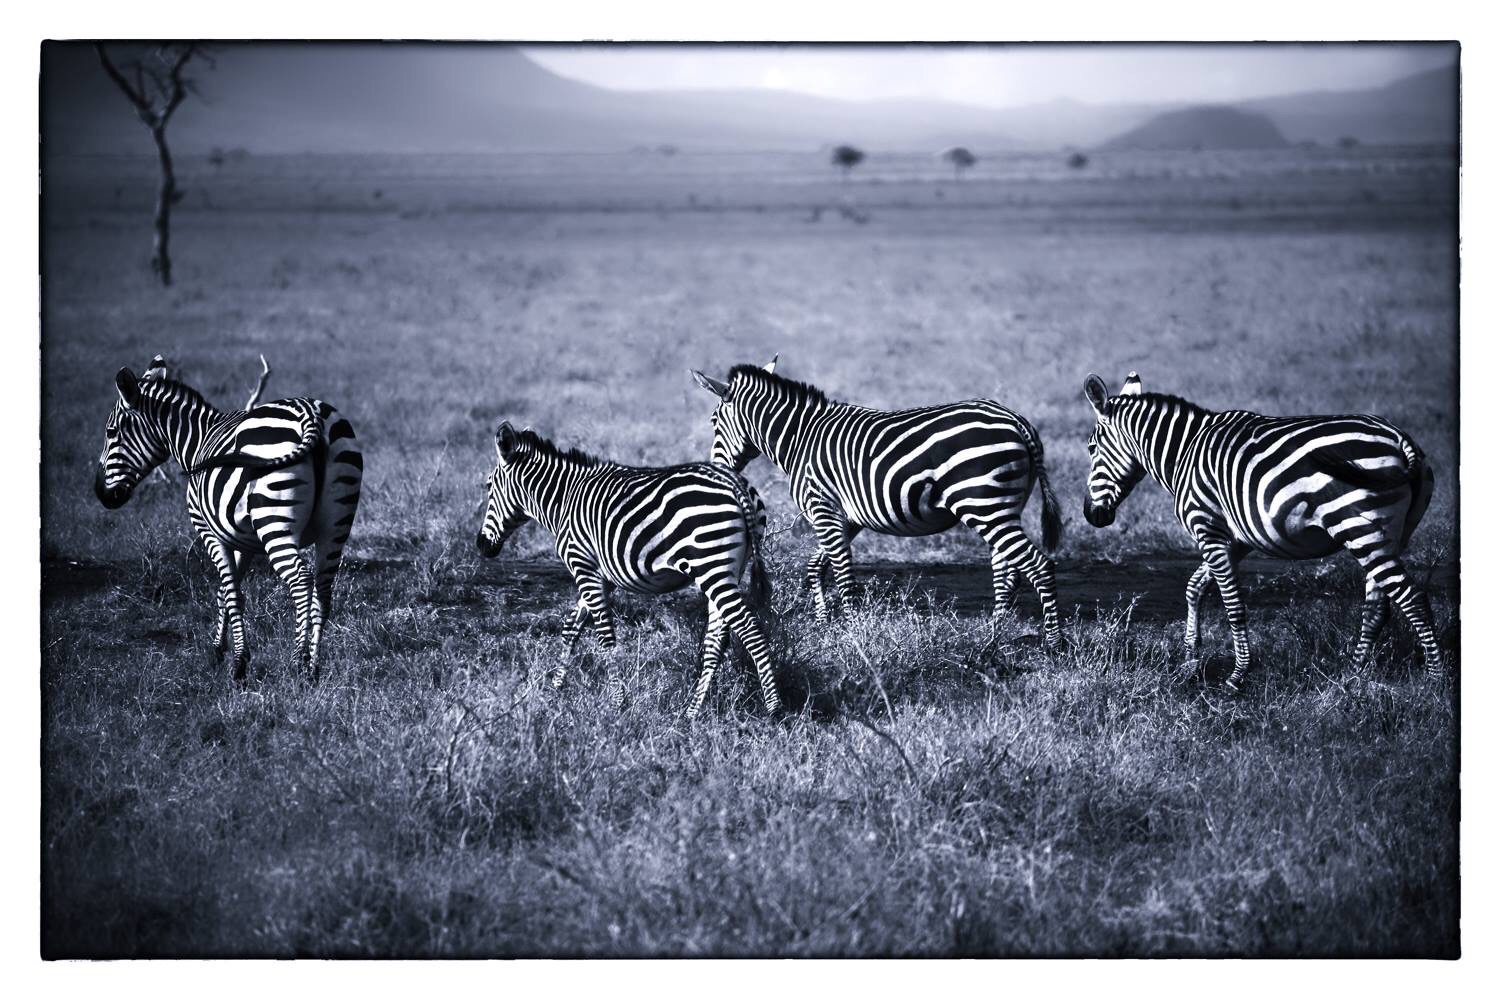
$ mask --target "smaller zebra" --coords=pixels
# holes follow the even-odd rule
[[[1172,496],[1178,518],[1198,546],[1203,560],[1187,584],[1186,646],[1190,658],[1197,656],[1199,604],[1210,583],[1219,587],[1233,636],[1236,664],[1225,685],[1237,691],[1251,663],[1246,614],[1235,572],[1236,564],[1251,551],[1289,559],[1321,558],[1346,548],[1365,570],[1365,598],[1360,635],[1353,657],[1356,671],[1365,665],[1394,602],[1417,634],[1429,675],[1440,677],[1444,671],[1429,606],[1400,557],[1430,502],[1435,479],[1415,440],[1382,418],[1369,415],[1272,417],[1241,410],[1214,412],[1175,396],[1144,392],[1138,374],[1131,372],[1119,395],[1109,396],[1104,381],[1091,373],[1084,388],[1097,420],[1087,444],[1091,462],[1084,516],[1095,528],[1112,524],[1120,504],[1149,472]]]
[[[698,716],[732,630],[754,662],[767,712],[776,713],[780,706],[767,636],[738,585],[745,568],[751,570],[751,597],[758,606],[769,600],[769,582],[760,552],[765,516],[763,503],[749,483],[732,471],[702,462],[661,468],[630,467],[594,457],[574,449],[564,450],[529,429],[517,431],[506,421],[496,430],[496,465],[487,485],[487,504],[476,547],[485,558],[498,556],[507,538],[532,518],[554,536],[557,555],[572,575],[580,596],[562,631],[570,652],[590,620],[602,648],[612,650],[617,642],[607,595],[615,587],[642,594],[664,594],[694,583],[708,599],[708,615],[701,669],[686,717]],[[624,687],[612,662],[608,669],[613,704],[617,710],[624,704]],[[554,688],[562,687],[569,667],[566,657],[550,677]]]
[[[94,484],[96,496],[108,510],[124,506],[141,480],[171,456],[187,475],[187,504],[190,522],[220,576],[214,646],[218,659],[232,651],[232,676],[243,682],[248,665],[240,581],[246,555],[263,551],[293,596],[300,661],[305,673],[318,680],[321,631],[331,611],[332,590],[360,497],[363,463],[350,422],[323,400],[296,397],[260,404],[247,411],[220,411],[192,388],[171,378],[165,362],[158,355],[141,378],[124,367],[116,374],[117,401],[109,417]],[[300,549],[316,545],[316,567],[310,568]]]

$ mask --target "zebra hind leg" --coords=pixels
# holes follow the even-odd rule
[[[1404,565],[1398,560],[1399,579],[1388,584],[1386,588],[1391,601],[1399,608],[1415,635],[1422,650],[1427,675],[1434,680],[1441,680],[1447,675],[1441,651],[1436,640],[1433,617],[1429,600],[1407,576]]]
[[[1382,630],[1389,618],[1390,610],[1390,599],[1382,590],[1373,576],[1366,576],[1365,598],[1361,612],[1361,630],[1352,658],[1352,667],[1355,672],[1362,672],[1368,664]]]
[[[985,538],[991,548],[992,576],[995,587],[995,616],[1003,614],[1001,602],[1004,593],[1000,588],[1003,574],[1019,572],[1025,576],[1037,594],[1042,610],[1044,643],[1051,650],[1061,646],[1062,634],[1056,598],[1054,561],[1034,544],[1022,529],[1018,519],[1005,521],[998,525],[984,523],[972,515],[962,515],[961,519]]]
[[[728,627],[719,616],[714,605],[709,603],[709,619],[703,645],[700,674],[696,683],[692,699],[686,713],[686,718],[691,721],[698,716],[706,699],[715,672],[722,659],[727,642],[729,631]]]
[[[755,667],[764,704],[768,713],[774,715],[780,710],[781,700],[777,688],[769,641],[764,628],[737,585],[737,581],[726,566],[699,572],[695,581],[708,600],[710,607],[710,631],[716,621],[728,627],[740,641]],[[706,690],[706,681],[700,676],[700,687]],[[705,649],[705,674],[709,664]]]
[[[302,674],[314,683],[320,678],[315,641],[321,630],[322,610],[320,603],[316,598],[314,578],[306,560],[290,537],[284,536],[267,541],[267,555],[274,569],[290,591],[296,615],[296,637]]]

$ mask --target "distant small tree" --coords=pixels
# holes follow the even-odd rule
[[[963,171],[972,168],[979,158],[965,147],[955,146],[944,151],[939,155],[954,167],[955,180],[961,180]]]
[[[839,145],[833,149],[831,162],[841,169],[844,181],[848,180],[851,170],[865,159],[865,153],[858,148],[848,145]]]
[[[1358,147],[1360,143],[1358,139],[1352,136],[1341,136],[1338,141],[1338,146],[1342,149],[1352,149]]]
[[[193,43],[159,43],[141,55],[117,66],[111,59],[101,42],[95,45],[103,70],[130,101],[140,119],[150,132],[157,151],[160,175],[154,222],[155,235],[151,265],[163,286],[171,285],[171,261],[169,251],[171,206],[184,196],[177,186],[166,135],[167,126],[173,114],[195,87],[185,71],[194,57],[208,61],[202,47]]]
[[[1087,156],[1080,152],[1075,151],[1068,156],[1067,165],[1073,169],[1082,169],[1086,167],[1089,161]]]

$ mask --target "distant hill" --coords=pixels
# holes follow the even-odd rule
[[[1347,135],[1367,144],[1453,142],[1457,133],[1458,99],[1458,70],[1456,64],[1403,78],[1384,87],[1365,90],[1338,92],[1324,91],[1250,101],[1238,106],[1269,116],[1290,140],[1330,144]]]
[[[318,44],[294,45],[220,45],[213,68],[198,72],[201,97],[186,101],[172,122],[173,146],[187,153],[235,147],[270,153],[373,152],[623,151],[634,147],[670,144],[686,149],[811,149],[846,142],[870,148],[928,150],[962,143],[992,150],[1015,144],[995,126],[993,111],[940,101],[846,101],[780,91],[613,91],[555,75],[511,47],[496,45]],[[48,43],[43,50],[43,145],[64,152],[150,152],[149,137],[101,69],[91,45]]]
[[[1329,144],[1347,135],[1366,143],[1449,142],[1456,133],[1456,66],[1429,72],[1369,90],[1302,94],[1244,102],[1231,109],[1133,102],[1094,104],[1065,100],[995,110],[936,100],[839,100],[777,90],[614,91],[562,77],[537,64],[513,46],[472,44],[312,44],[218,45],[215,66],[198,72],[199,93],[184,104],[171,124],[174,149],[189,155],[239,147],[262,153],[477,153],[511,151],[620,151],[669,145],[685,150],[807,150],[848,142],[872,151],[933,151],[960,144],[978,152],[1116,144],[1232,148],[1310,139]],[[44,152],[151,153],[150,140],[85,43],[45,43],[42,50],[42,136]]]
[[[1103,144],[1102,148],[1108,150],[1157,150],[1190,149],[1230,150],[1276,148],[1288,145],[1287,140],[1268,117],[1227,106],[1198,106],[1161,114]]]

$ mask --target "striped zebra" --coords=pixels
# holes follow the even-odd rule
[[[693,583],[707,596],[708,614],[701,669],[686,717],[698,716],[732,630],[754,662],[766,709],[773,714],[780,708],[767,636],[737,584],[747,565],[751,571],[751,599],[760,606],[768,599],[769,581],[759,552],[765,509],[753,488],[738,474],[703,462],[660,468],[629,467],[558,447],[529,429],[516,432],[507,421],[496,430],[497,465],[487,484],[488,498],[477,548],[486,559],[498,555],[507,537],[532,518],[554,536],[556,552],[574,579],[580,597],[562,632],[570,651],[590,620],[602,648],[612,650],[617,642],[607,596],[614,587],[645,594],[666,594]],[[615,708],[624,704],[623,686],[612,663],[608,678]],[[566,658],[550,677],[554,688],[563,686],[568,666]]]
[[[863,528],[892,535],[917,536],[941,532],[961,522],[977,532],[990,547],[996,616],[1011,608],[1017,571],[1025,574],[1041,600],[1046,644],[1056,646],[1061,634],[1055,596],[1053,561],[1022,531],[1021,516],[1035,481],[1042,495],[1043,548],[1053,551],[1061,532],[1058,503],[1047,480],[1040,437],[1022,416],[992,400],[975,400],[896,411],[885,411],[831,401],[819,389],[775,374],[776,359],[764,367],[738,365],[723,382],[695,370],[696,382],[717,397],[711,460],[739,471],[762,454],[789,476],[791,495],[816,534],[818,545],[806,567],[805,583],[813,592],[817,622],[826,622],[830,611],[823,578],[831,566],[839,603],[847,605],[853,594],[851,541]]]
[[[96,472],[95,491],[103,506],[114,510],[127,502],[141,479],[171,456],[186,473],[188,518],[220,576],[215,637],[216,658],[231,652],[233,678],[245,679],[247,663],[240,578],[246,555],[261,550],[293,595],[301,667],[316,681],[322,627],[330,614],[332,589],[359,500],[363,463],[350,423],[329,404],[310,398],[283,399],[258,405],[248,411],[220,411],[193,389],[170,378],[159,357],[140,379],[124,367],[116,375],[117,401],[106,423],[106,439]],[[299,549],[316,544],[315,568],[310,568]]]
[[[1199,604],[1210,582],[1220,589],[1233,637],[1236,664],[1226,684],[1237,691],[1251,663],[1245,613],[1234,567],[1250,551],[1291,559],[1321,558],[1346,548],[1365,571],[1365,596],[1360,635],[1353,657],[1356,669],[1364,668],[1394,601],[1419,639],[1429,675],[1444,673],[1430,608],[1400,557],[1430,501],[1435,477],[1412,438],[1380,417],[1364,415],[1271,417],[1240,410],[1213,412],[1171,395],[1143,392],[1140,378],[1132,371],[1119,394],[1111,398],[1102,379],[1091,373],[1084,388],[1097,420],[1087,445],[1092,459],[1084,515],[1095,528],[1110,525],[1121,502],[1148,472],[1173,496],[1177,516],[1199,548],[1203,560],[1187,584],[1186,645],[1190,659],[1197,656]]]

